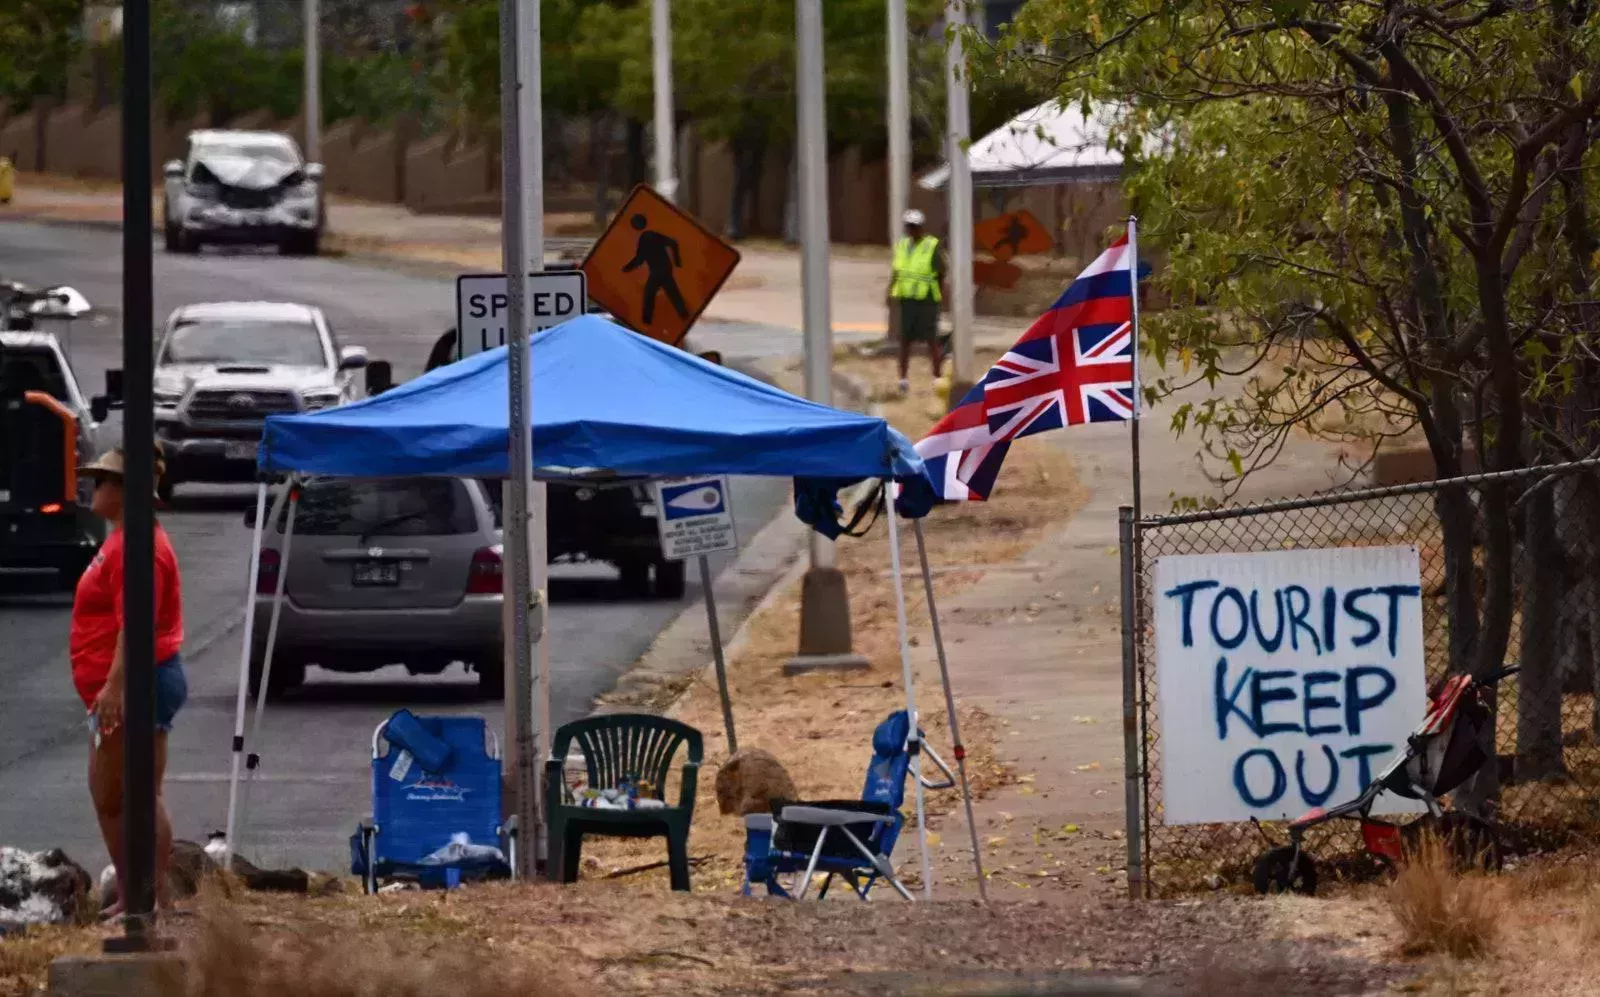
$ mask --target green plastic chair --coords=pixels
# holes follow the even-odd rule
[[[583,836],[639,837],[666,837],[672,890],[689,891],[688,839],[703,748],[701,732],[685,724],[659,716],[642,714],[608,714],[571,722],[556,731],[545,773],[549,831],[548,864],[564,884],[578,881]],[[676,806],[641,810],[612,810],[577,806],[564,780],[564,765],[574,741],[582,751],[586,762],[588,786],[603,789],[617,786],[625,777],[650,782],[652,798],[665,801],[665,784],[680,746],[687,745],[687,760],[683,767],[680,798]]]

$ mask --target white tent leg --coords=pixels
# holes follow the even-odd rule
[[[229,799],[225,830],[224,868],[230,868],[236,828],[240,767],[245,744],[244,732],[248,693],[249,667],[254,635],[254,601],[259,578],[261,549],[265,524],[279,515],[287,496],[287,488],[275,497],[269,518],[266,503],[268,484],[264,481],[258,485],[250,565],[245,602],[244,625],[239,670],[239,684],[237,693],[229,786]]]
[[[291,550],[299,498],[299,482],[292,476],[285,489],[289,496],[288,513],[266,644],[264,650],[262,673],[257,694],[250,738],[251,745],[259,745],[266,697],[269,684],[287,577],[290,568]],[[239,813],[239,830],[241,834],[247,826],[251,791],[260,760],[258,750],[247,753],[245,782]]]
[[[915,707],[914,686],[909,646],[906,606],[902,574],[897,517],[891,482],[886,481],[882,495],[888,510],[891,563],[895,589],[899,646],[910,726],[908,749],[911,753],[912,776],[915,786],[915,805],[922,865],[923,895],[925,900],[932,900],[932,879],[931,858],[927,839],[925,791],[921,773],[921,748],[919,730],[919,718]]]
[[[974,853],[974,862],[980,899],[987,904],[986,884],[965,761],[965,749],[960,736],[958,720],[948,669],[946,653],[941,631],[921,520],[914,520],[913,524],[924,583],[932,630],[940,671],[948,718],[961,787]]]

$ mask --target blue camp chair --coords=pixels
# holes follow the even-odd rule
[[[351,838],[352,874],[362,876],[365,892],[376,892],[380,878],[412,879],[425,887],[454,888],[464,879],[505,878],[515,866],[516,829],[502,820],[502,784],[498,741],[481,717],[418,717],[403,708],[377,727],[372,738],[372,815]],[[488,854],[482,847],[450,847],[464,835],[470,846],[489,846],[497,851]]]
[[[747,840],[742,894],[748,896],[756,883],[764,885],[771,896],[803,900],[816,873],[827,875],[817,897],[823,899],[835,876],[842,877],[863,901],[880,878],[907,900],[914,899],[895,875],[889,858],[906,820],[900,811],[911,761],[910,724],[906,710],[891,713],[874,731],[872,756],[860,801],[774,802],[771,815],[753,814],[746,817]],[[926,744],[924,733],[919,728],[917,745],[944,774],[944,782],[921,779],[926,789],[946,789],[955,786],[955,778],[943,760]],[[779,875],[802,874],[795,894],[779,882]]]

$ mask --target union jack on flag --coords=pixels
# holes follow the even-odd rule
[[[917,445],[939,497],[946,501],[986,500],[1012,440],[1044,431],[1093,422],[1125,421],[1135,417],[1133,297],[1135,262],[1125,233],[1088,267],[964,397]]]

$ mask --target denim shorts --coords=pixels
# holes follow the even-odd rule
[[[170,732],[176,716],[187,700],[188,688],[180,655],[173,656],[157,664],[155,678],[156,717],[157,731]],[[92,735],[98,733],[97,716],[91,711],[88,717],[88,727]]]

